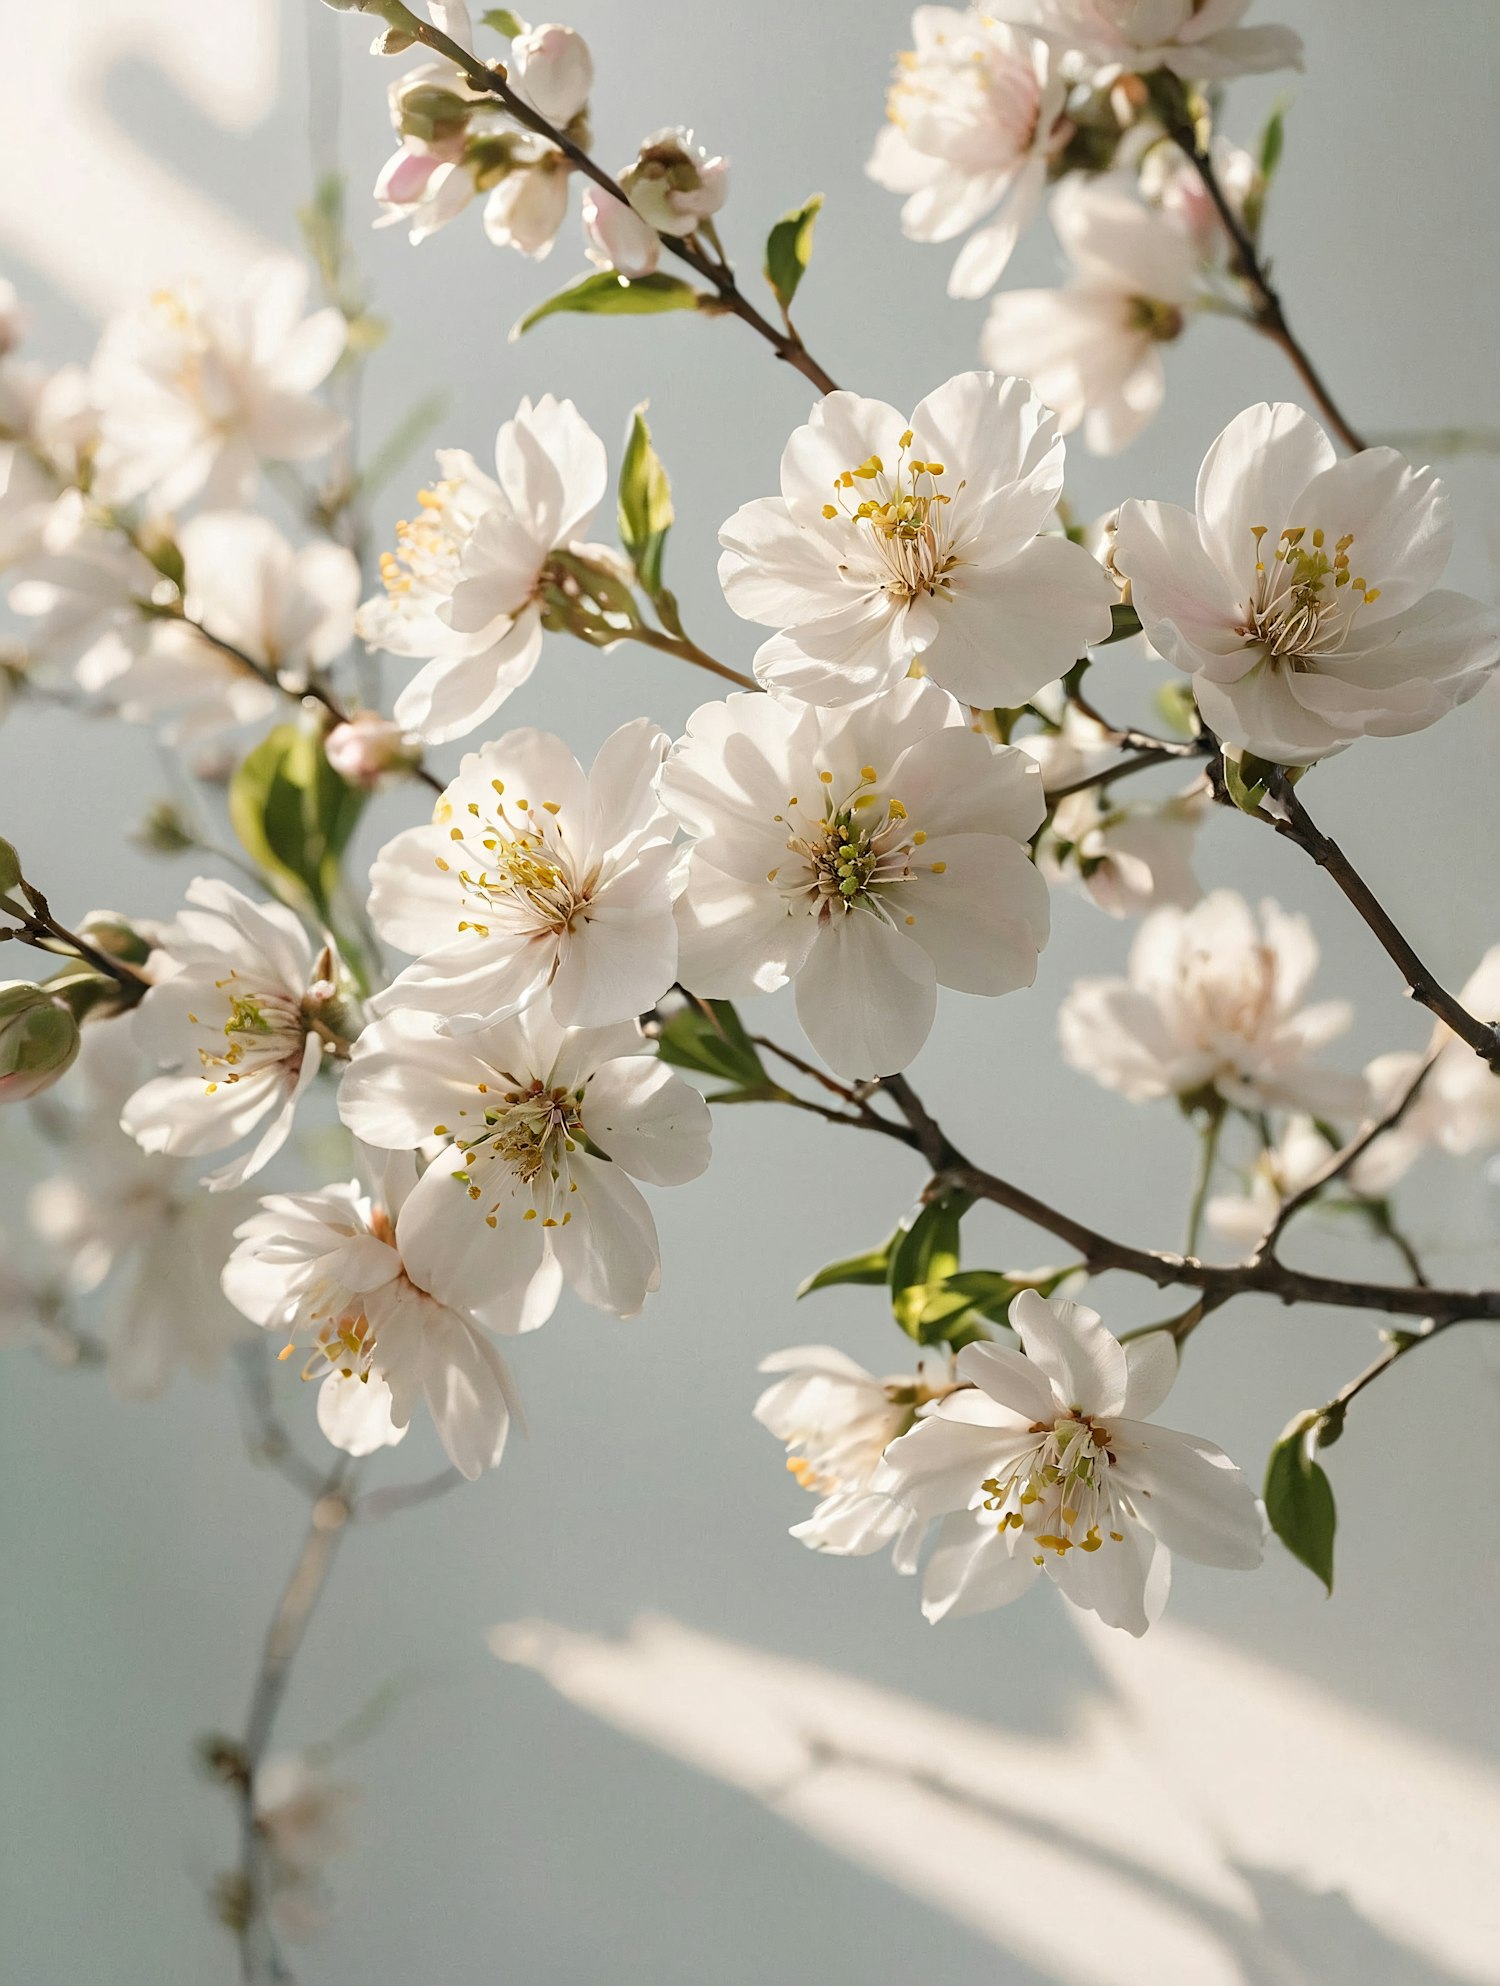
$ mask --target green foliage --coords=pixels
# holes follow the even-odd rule
[[[486,10],[482,16],[482,23],[507,39],[513,40],[525,33],[525,26],[519,17],[509,9],[496,8]]]
[[[788,311],[811,258],[815,223],[824,203],[824,195],[816,194],[801,206],[783,215],[773,227],[767,241],[764,273],[784,312]]]
[[[1285,118],[1286,104],[1283,99],[1274,106],[1262,131],[1258,154],[1258,166],[1262,178],[1268,189],[1283,155],[1285,136]]]
[[[1198,717],[1191,684],[1180,678],[1160,684],[1153,697],[1153,706],[1165,729],[1181,738],[1193,738],[1198,732]]]
[[[707,1074],[730,1084],[730,1090],[709,1095],[709,1102],[752,1101],[776,1096],[777,1090],[730,1002],[714,1000],[688,1004],[662,1024],[657,1035],[658,1055],[669,1064]]]
[[[1131,638],[1141,632],[1142,624],[1138,614],[1132,605],[1117,603],[1111,607],[1112,626],[1110,634],[1100,646],[1105,646]]]
[[[886,1285],[888,1280],[890,1251],[895,1241],[891,1241],[867,1253],[831,1263],[807,1278],[799,1286],[796,1293],[798,1300],[817,1290],[840,1285]]]
[[[1301,1414],[1290,1423],[1270,1453],[1264,1487],[1264,1499],[1270,1524],[1287,1549],[1322,1581],[1330,1594],[1333,1586],[1333,1550],[1336,1519],[1335,1501],[1330,1481],[1315,1456],[1324,1417],[1320,1411]]]
[[[618,521],[621,540],[634,565],[642,587],[653,600],[662,590],[662,563],[665,544],[674,516],[670,484],[665,468],[653,446],[643,403],[634,410],[620,471],[618,491]]]
[[[274,889],[298,907],[310,910],[321,922],[329,922],[342,858],[367,798],[363,791],[349,784],[329,765],[320,736],[300,725],[278,726],[244,759],[231,780],[228,795],[229,816],[238,839]]]
[[[515,325],[510,334],[512,342],[548,316],[563,313],[615,315],[655,314],[698,307],[699,293],[686,281],[659,272],[629,280],[609,270],[590,273],[534,308]]]
[[[1271,785],[1282,768],[1245,751],[1236,759],[1225,752],[1222,759],[1225,786],[1235,804],[1248,813],[1257,813]],[[1301,768],[1286,769],[1294,781]]]

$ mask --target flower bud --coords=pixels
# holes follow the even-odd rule
[[[432,144],[461,135],[466,128],[474,105],[441,84],[428,79],[425,73],[419,72],[419,79],[407,87],[392,91],[393,117],[401,136]]]
[[[567,167],[554,150],[551,161],[519,168],[505,175],[489,193],[482,218],[487,237],[494,245],[513,248],[536,261],[548,255],[567,213]]]
[[[22,872],[19,856],[13,846],[7,841],[0,839],[0,893],[8,893],[14,890],[21,884]]]
[[[0,1102],[13,1102],[32,1097],[56,1082],[78,1055],[80,1036],[77,1024],[66,1003],[34,984],[18,981],[0,983]]]
[[[324,749],[329,764],[349,784],[372,790],[386,773],[411,767],[416,755],[415,740],[392,720],[377,713],[359,713],[334,727],[325,738]]]
[[[556,126],[565,126],[585,108],[592,85],[594,72],[591,54],[582,36],[574,29],[550,23],[537,26],[512,40],[509,71],[511,84],[534,109]]]
[[[78,934],[97,950],[131,965],[144,967],[153,949],[152,941],[120,914],[104,910],[89,912],[77,927]]]
[[[612,269],[624,277],[635,279],[655,272],[660,258],[660,236],[628,205],[591,184],[584,192],[581,205],[588,258],[600,267]]]
[[[727,193],[727,160],[711,156],[695,142],[690,129],[664,129],[643,142],[637,160],[620,175],[620,183],[637,214],[660,233],[686,236],[722,206]]]
[[[138,846],[153,854],[174,855],[197,846],[197,841],[174,802],[162,800],[153,805],[136,828],[132,837]]]

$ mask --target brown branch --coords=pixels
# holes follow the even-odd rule
[[[1164,743],[1139,750],[1132,756],[1054,788],[1044,788],[1044,798],[1050,810],[1063,800],[1080,792],[1107,785],[1116,780],[1161,764],[1179,762],[1188,754]]]
[[[487,66],[434,26],[405,9],[376,8],[399,28],[455,65],[463,73],[471,89],[497,98],[517,123],[554,145],[576,168],[609,195],[629,207],[630,202],[618,183],[577,143],[524,102],[509,85],[503,65]],[[838,391],[837,382],[813,357],[794,330],[775,326],[750,303],[739,289],[728,266],[700,248],[694,237],[661,236],[662,246],[713,287],[719,307],[738,318],[767,343],[778,358],[792,366],[824,394]]]
[[[758,691],[761,687],[754,679],[719,661],[686,637],[656,630],[643,625],[626,631],[623,638],[676,657],[713,674],[746,691]]]
[[[1238,274],[1251,292],[1253,326],[1279,346],[1300,376],[1309,393],[1347,448],[1358,454],[1369,445],[1347,420],[1312,360],[1290,327],[1282,300],[1260,258],[1254,242],[1220,184],[1208,151],[1201,145],[1191,120],[1185,116],[1167,118],[1168,134],[1192,162],[1231,242]]]
[[[1412,997],[1426,1007],[1500,1075],[1500,1030],[1476,1018],[1438,982],[1337,844],[1319,829],[1296,794],[1285,770],[1279,770],[1270,783],[1269,793],[1284,811],[1285,818],[1271,820],[1277,832],[1297,845],[1332,878],[1403,975]]]
[[[43,893],[23,880],[20,886],[27,899],[29,909],[8,896],[0,896],[0,912],[17,920],[17,930],[0,932],[0,937],[15,939],[56,957],[72,958],[115,982],[123,1003],[133,1005],[143,997],[149,983],[136,967],[107,953],[71,931],[54,916]]]

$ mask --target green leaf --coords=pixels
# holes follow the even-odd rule
[[[661,592],[663,549],[674,518],[670,481],[652,442],[643,403],[634,410],[619,477],[618,520],[621,540],[633,563],[643,588],[653,600]]]
[[[1268,187],[1276,172],[1283,154],[1285,134],[1284,124],[1286,105],[1284,101],[1277,103],[1271,112],[1263,129],[1260,142],[1258,163],[1261,176]]]
[[[1105,646],[1131,638],[1141,632],[1142,624],[1139,615],[1132,605],[1117,603],[1111,607],[1112,626],[1111,632],[1099,646]]]
[[[798,1300],[817,1290],[842,1285],[884,1285],[887,1281],[889,1256],[893,1241],[865,1254],[830,1263],[803,1281],[795,1292]]]
[[[923,1314],[933,1297],[929,1285],[942,1284],[959,1270],[960,1219],[973,1203],[973,1195],[956,1192],[943,1194],[920,1208],[895,1237],[889,1253],[888,1278],[893,1314],[903,1330],[922,1342]]]
[[[365,804],[366,793],[344,781],[328,762],[320,737],[297,724],[277,726],[242,762],[230,782],[227,805],[237,838],[274,888],[324,921],[329,921],[341,860]]]
[[[729,1082],[737,1092],[775,1093],[775,1087],[731,1004],[722,1000],[687,1005],[661,1025],[656,1039],[661,1059],[675,1066],[691,1069]]]
[[[619,315],[652,314],[698,307],[699,293],[683,280],[659,272],[630,280],[611,271],[599,271],[585,276],[533,309],[514,326],[509,336],[512,343],[544,318],[561,313]]]
[[[1222,758],[1225,786],[1237,806],[1248,813],[1255,814],[1259,809],[1278,767],[1247,752],[1234,759],[1226,750]]]
[[[1270,1524],[1287,1549],[1321,1580],[1330,1594],[1333,1586],[1333,1550],[1336,1519],[1335,1499],[1329,1479],[1314,1457],[1323,1415],[1313,1412],[1300,1415],[1290,1423],[1270,1453],[1263,1495]]]
[[[1197,712],[1191,684],[1179,679],[1161,684],[1153,695],[1153,707],[1164,726],[1175,735],[1184,738],[1193,738],[1198,731]]]
[[[788,311],[810,261],[815,223],[824,203],[824,195],[816,194],[800,207],[789,211],[773,226],[767,241],[764,273],[783,310]]]
[[[1059,1269],[1047,1269],[1034,1272],[982,1270],[962,1271],[947,1278],[946,1287],[950,1292],[963,1296],[975,1314],[992,1322],[1007,1323],[1009,1309],[1016,1296],[1026,1290],[1033,1290],[1045,1297],[1050,1296],[1063,1282],[1076,1273],[1079,1265],[1073,1264]]]
[[[510,10],[502,8],[487,9],[482,16],[482,23],[507,39],[515,40],[526,32],[525,26],[518,16]]]

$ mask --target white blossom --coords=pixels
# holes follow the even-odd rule
[[[211,302],[193,291],[160,291],[146,307],[123,314],[107,324],[94,362],[92,384],[101,415],[95,494],[113,504],[146,495],[157,509],[170,510],[199,495],[211,503],[244,501],[253,494],[260,462],[301,462],[325,453],[343,430],[343,420],[313,395],[342,355],[347,331],[342,312],[330,306],[305,316],[309,274],[302,264],[286,259],[251,268],[234,298]]]
[[[880,133],[866,171],[880,185],[907,196],[902,211],[903,232],[916,241],[944,242],[976,227],[956,260],[947,288],[953,297],[982,297],[1002,274],[1015,244],[1041,204],[1065,93],[1046,44],[974,8],[920,6],[912,15],[914,50],[899,57],[887,104],[888,124]]]
[[[591,184],[584,189],[581,206],[587,256],[598,266],[612,270],[633,280],[653,273],[658,266],[661,250],[660,236],[627,204]]]
[[[405,831],[383,849],[372,870],[370,914],[382,938],[418,957],[380,998],[381,1006],[409,1005],[452,1017],[456,1028],[487,1025],[506,1018],[549,990],[552,1012],[566,1026],[604,1026],[648,1011],[674,982],[678,950],[671,891],[675,823],[654,790],[669,740],[644,717],[629,723],[606,740],[587,775],[560,738],[535,730],[512,731],[468,756],[435,807],[432,825]]]
[[[75,1106],[64,1117],[60,1169],[37,1182],[27,1204],[33,1228],[56,1250],[69,1291],[83,1294],[107,1287],[108,1372],[114,1390],[123,1398],[140,1399],[159,1396],[179,1368],[201,1378],[215,1378],[245,1326],[219,1293],[218,1275],[244,1204],[236,1197],[203,1194],[196,1165],[143,1151],[120,1127],[121,1109],[147,1075],[127,1020],[93,1021],[85,1030],[76,1078],[62,1100]]]
[[[489,192],[482,217],[487,238],[496,246],[512,248],[536,261],[547,257],[567,216],[570,164],[558,150],[541,139],[530,145],[518,144],[514,162]]]
[[[1211,446],[1199,473],[1195,513],[1173,505],[1131,501],[1121,507],[1115,553],[1150,641],[1168,660],[1192,676],[1197,705],[1210,728],[1226,741],[1279,764],[1307,764],[1364,735],[1391,736],[1422,729],[1477,692],[1500,657],[1500,618],[1480,603],[1436,586],[1448,561],[1454,531],[1443,486],[1431,469],[1415,469],[1393,448],[1372,448],[1340,461],[1320,425],[1295,405],[1255,405],[1236,417]]]
[[[585,109],[595,76],[592,56],[584,37],[571,27],[545,22],[512,39],[508,66],[510,83],[518,95],[553,125],[565,127]]]
[[[781,496],[751,501],[724,525],[719,576],[730,606],[743,617],[780,630],[756,654],[755,673],[768,688],[821,704],[846,704],[892,687],[920,655],[925,674],[963,700],[976,705],[1019,705],[1108,633],[1114,589],[1096,560],[1062,536],[1043,535],[1062,488],[1064,450],[1051,415],[1024,381],[975,371],[952,378],[905,417],[885,403],[838,391],[822,399],[781,456]]]
[[[1220,81],[1247,74],[1302,67],[1302,40],[1292,29],[1277,25],[1241,26],[1251,0],[1007,0],[1005,15],[1048,37],[1061,53],[1074,53],[1100,68],[1100,80],[1123,70],[1144,75],[1163,67],[1189,80]]]
[[[701,1096],[654,1057],[634,1024],[598,1029],[564,1029],[540,1000],[509,1021],[452,1038],[439,1034],[434,1016],[399,1008],[364,1030],[340,1090],[340,1115],[358,1138],[383,1149],[413,1150],[435,1139],[450,1140],[422,1176],[404,1210],[403,1247],[441,1264],[447,1299],[512,1330],[523,1295],[532,1290],[530,1322],[547,1315],[533,1286],[553,1293],[564,1278],[586,1303],[621,1316],[634,1316],[660,1281],[660,1258],[654,1220],[634,1180],[673,1186],[699,1176],[708,1161],[709,1112]]]
[[[973,1344],[958,1354],[957,1373],[965,1388],[928,1407],[916,1426],[891,1444],[878,1482],[925,1522],[942,1519],[923,1577],[923,1612],[934,1621],[993,1608],[1017,1598],[1043,1571],[1073,1604],[1138,1637],[1158,1615],[1166,1598],[1172,1552],[1225,1569],[1252,1570],[1262,1558],[1262,1527],[1253,1490],[1221,1450],[1202,1440],[1149,1423],[1176,1379],[1177,1348],[1164,1330],[1121,1344],[1091,1308],[1027,1291],[1017,1297],[1008,1313],[1026,1354],[994,1343]]]
[[[1458,1157],[1500,1145],[1500,1080],[1474,1051],[1441,1021],[1434,1028],[1428,1052],[1436,1051],[1434,1064],[1396,1126],[1382,1135],[1363,1162],[1377,1164],[1381,1182],[1370,1190],[1383,1190],[1426,1149],[1437,1149]],[[1395,1051],[1376,1058],[1366,1071],[1376,1115],[1391,1107],[1408,1089],[1424,1058],[1418,1051]],[[1491,947],[1458,992],[1459,1003],[1483,1022],[1500,1027],[1500,946]]]
[[[1301,1190],[1323,1169],[1335,1149],[1312,1117],[1298,1113],[1289,1117],[1274,1145],[1259,1153],[1239,1193],[1218,1194],[1207,1201],[1205,1212],[1209,1225],[1231,1242],[1252,1249],[1272,1225],[1282,1204]],[[1382,1197],[1415,1153],[1411,1148],[1398,1149],[1399,1130],[1379,1137],[1341,1176],[1341,1182],[1358,1194]],[[1379,1110],[1385,1072],[1377,1063],[1368,1071]]]
[[[1166,386],[1161,347],[1179,337],[1198,288],[1200,255],[1187,229],[1169,214],[1141,203],[1127,174],[1067,180],[1053,195],[1048,212],[1073,268],[1063,288],[1007,291],[994,299],[980,339],[981,356],[997,371],[1023,373],[1055,413],[1061,434],[1083,426],[1087,446],[1102,455],[1118,452],[1139,433],[1160,407]]]
[[[1311,1057],[1350,1025],[1351,1009],[1346,1001],[1301,1004],[1318,962],[1318,948],[1308,921],[1266,901],[1257,916],[1238,894],[1215,890],[1189,910],[1164,907],[1143,920],[1131,949],[1127,978],[1079,979],[1061,1007],[1059,1021],[1063,1053],[1071,1066],[1132,1101],[1195,1096],[1210,1088],[1226,1103],[1250,1110],[1284,1106],[1336,1117],[1358,1112],[1365,1098],[1363,1081],[1319,1068]]]
[[[788,1448],[787,1467],[801,1487],[821,1499],[811,1516],[790,1531],[811,1549],[839,1556],[864,1556],[895,1542],[897,1562],[905,1569],[923,1528],[908,1509],[872,1486],[888,1444],[911,1427],[919,1407],[944,1396],[952,1387],[949,1359],[941,1353],[929,1369],[881,1380],[832,1347],[815,1345],[788,1349],[761,1361],[760,1372],[779,1375],[757,1400],[753,1416]]]
[[[176,588],[134,542],[94,521],[80,492],[68,491],[56,500],[45,522],[41,549],[27,560],[7,599],[12,610],[31,624],[26,635],[27,652],[46,669],[69,669],[83,689],[117,704],[117,685],[128,681],[157,647],[157,627],[142,613],[140,602],[169,607],[177,600]],[[227,671],[220,663],[208,665],[212,701],[220,701]],[[259,715],[263,686],[256,685],[248,715]],[[148,714],[126,698],[131,716]],[[152,712],[163,707],[163,698],[150,698]],[[135,685],[150,678],[135,674]]]
[[[153,981],[133,1018],[137,1043],[156,1064],[171,1071],[146,1082],[126,1103],[120,1121],[146,1152],[196,1157],[240,1144],[264,1121],[265,1129],[247,1152],[206,1179],[213,1191],[240,1184],[262,1168],[288,1138],[298,1099],[318,1072],[325,1045],[318,1010],[335,1007],[338,996],[327,951],[318,959],[298,918],[280,904],[255,904],[226,881],[198,878],[187,889],[188,909],[162,933],[147,968]]]
[[[434,744],[462,736],[483,722],[532,672],[542,646],[541,590],[550,556],[577,540],[604,494],[608,471],[604,447],[570,402],[545,396],[534,405],[528,398],[497,434],[493,480],[462,450],[439,451],[440,481],[419,493],[420,515],[398,526],[398,550],[381,558],[385,594],[366,602],[357,616],[358,631],[369,646],[427,661],[395,701],[394,716],[401,725]]]
[[[699,708],[663,768],[662,795],[693,839],[679,911],[681,980],[696,993],[734,999],[796,981],[798,1016],[809,1039],[833,1069],[852,1077],[894,1073],[915,1056],[933,1025],[937,984],[994,996],[1031,983],[1049,928],[1049,899],[1025,845],[1042,818],[1041,782],[1033,761],[970,730],[956,701],[929,683],[912,678],[872,702],[829,711],[781,697],[741,694]]]
[[[425,1401],[450,1460],[470,1481],[501,1460],[513,1413],[513,1387],[500,1353],[466,1306],[451,1299],[447,1262],[430,1226],[415,1218],[416,1162],[404,1155],[386,1165],[379,1199],[363,1194],[358,1181],[303,1194],[267,1196],[259,1212],[237,1230],[239,1244],[222,1271],[225,1295],[255,1323],[311,1350],[303,1377],[320,1380],[319,1424],[333,1444],[357,1455],[400,1440],[419,1402]],[[504,1323],[515,1330],[544,1321],[556,1300],[556,1285],[539,1282],[527,1298],[518,1292]]]
[[[685,127],[667,127],[643,140],[637,158],[619,176],[618,183],[641,218],[660,235],[688,236],[722,207],[728,191],[728,161],[710,154]]]

